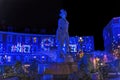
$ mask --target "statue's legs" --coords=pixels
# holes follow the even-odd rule
[[[60,38],[62,39],[58,42],[60,42],[59,47],[59,52],[61,57],[65,58],[65,55],[63,50],[64,44],[64,39]]]
[[[67,33],[65,36],[65,46],[66,44],[65,49],[66,53],[69,53],[70,52],[69,45],[69,35]]]
[[[58,30],[57,31],[56,38],[58,42],[58,50],[61,56],[62,55],[64,58],[65,56],[65,54],[70,52],[69,47],[69,34],[67,33],[63,33]],[[65,43],[65,51],[63,51],[64,45]]]
[[[64,35],[62,34],[58,31],[57,30],[56,41],[57,39],[58,49],[58,55],[61,57],[65,57],[63,49],[64,45]]]

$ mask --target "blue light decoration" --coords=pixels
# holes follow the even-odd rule
[[[120,57],[120,17],[115,17],[113,18],[112,18],[110,22],[106,25],[103,31],[103,33],[104,45],[105,51],[109,51],[108,52],[113,54],[114,55],[118,57]]]
[[[80,36],[82,37],[78,37],[78,50],[88,53],[92,51],[94,51],[94,37],[92,36]]]
[[[37,56],[36,59],[40,60],[42,63],[43,59],[43,55],[46,55],[44,59],[46,61],[44,62],[49,62],[56,61],[57,57],[57,47],[58,45],[56,41],[55,35],[47,35],[31,34],[18,33],[10,32],[6,32],[0,31],[0,56],[2,56],[6,59],[5,55],[9,56],[9,62],[13,63],[14,62],[18,60],[22,61],[23,62],[30,62],[30,60],[35,56]],[[94,40],[93,36],[81,36],[83,37],[75,36],[71,36],[70,39],[70,53],[76,53],[80,50],[82,49],[82,50],[86,52],[90,52],[94,50]],[[84,39],[83,40],[83,41],[81,44],[79,41],[80,38]]]
[[[11,60],[11,56],[7,56],[7,61],[8,63],[13,62]]]
[[[76,53],[78,50],[78,46],[77,48],[78,44],[78,37],[77,36],[75,37],[70,37],[70,43],[69,41],[70,51],[72,53]]]
[[[41,42],[41,48],[45,51],[49,51],[52,46],[53,48],[54,42],[54,38],[51,37],[53,36],[49,37],[44,37]]]
[[[23,45],[20,43],[15,44],[17,45],[7,45],[8,49],[7,47],[7,51],[8,53],[11,49],[11,52],[22,53],[30,53],[31,46],[29,45]]]

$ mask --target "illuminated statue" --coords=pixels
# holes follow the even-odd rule
[[[62,17],[58,20],[58,26],[56,34],[56,38],[59,46],[58,47],[60,54],[61,55],[64,57],[65,57],[64,54],[63,48],[65,44],[65,51],[66,53],[69,52],[69,34],[68,30],[69,26],[69,23],[66,18],[67,17],[67,13],[66,10],[62,9],[60,11],[60,15],[58,16]]]

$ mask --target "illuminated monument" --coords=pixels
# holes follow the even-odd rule
[[[111,53],[116,56],[119,57],[120,55],[120,17],[116,17],[112,18],[112,19],[107,25],[104,29],[103,32],[104,42],[104,46],[105,50],[109,52],[110,53]]]

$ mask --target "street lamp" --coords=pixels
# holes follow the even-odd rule
[[[84,38],[80,37],[78,42],[80,43],[81,51],[83,51],[82,46],[83,39]]]

